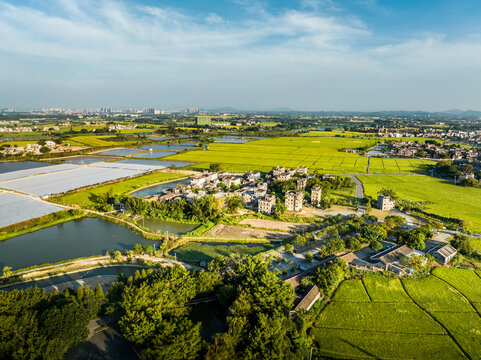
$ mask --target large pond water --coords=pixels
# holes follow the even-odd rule
[[[21,170],[36,168],[48,166],[54,165],[53,164],[34,161],[7,161],[5,162],[0,162],[0,173],[4,173],[16,171]]]
[[[108,251],[118,250],[122,251],[132,249],[134,244],[153,245],[154,241],[147,240],[131,232],[128,228],[95,218],[86,218],[79,220],[73,221],[39,230],[35,232],[23,235],[0,242],[0,267],[9,266],[15,269],[28,267],[34,265],[57,262],[75,258],[97,255],[103,255]]]
[[[178,184],[189,184],[190,180],[191,179],[182,179],[184,180],[180,180],[161,184],[139,190],[130,194],[131,195],[136,197],[143,198],[147,196],[159,194],[164,190],[168,188],[173,188]]]

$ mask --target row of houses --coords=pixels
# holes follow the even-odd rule
[[[414,271],[407,264],[406,260],[413,256],[423,256],[426,254],[421,251],[412,249],[406,245],[398,245],[392,246],[372,255],[367,259],[359,259],[356,254],[352,252],[342,255],[341,258],[349,265],[359,270],[378,272],[381,271],[391,271],[397,274],[402,275],[411,273]],[[436,259],[440,264],[445,265],[452,261],[457,253],[457,250],[449,244],[445,244],[443,243],[429,250],[428,253]]]

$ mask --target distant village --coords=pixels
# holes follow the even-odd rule
[[[407,141],[398,141],[400,142],[395,142],[385,145],[385,150],[378,156],[393,157],[412,157],[432,159],[442,159],[475,161],[480,155],[479,151],[475,148],[468,149],[464,147],[453,145],[441,145],[429,142],[423,143],[418,143]]]
[[[45,141],[45,144],[27,144],[26,146],[4,145],[0,145],[0,157],[5,157],[17,155],[41,155],[45,153],[52,152],[63,152],[71,150],[69,143],[62,144],[58,144],[53,141]]]

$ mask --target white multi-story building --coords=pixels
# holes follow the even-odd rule
[[[303,206],[304,193],[301,191],[290,190],[286,192],[285,197],[285,205],[287,209],[287,210],[292,211],[296,211],[296,212],[301,210]]]
[[[263,199],[259,199],[258,202],[258,212],[261,213],[267,214],[269,215],[273,213],[275,208],[276,203],[276,199],[274,195],[266,195]]]

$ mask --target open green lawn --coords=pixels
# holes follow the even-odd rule
[[[475,231],[481,231],[481,189],[477,188],[465,187],[457,186],[448,181],[426,176],[391,176],[361,175],[357,177],[363,182],[366,195],[376,197],[379,190],[386,187],[394,189],[401,199],[416,201],[428,201],[433,203],[426,205],[426,211],[434,214],[466,220],[469,229]]]
[[[200,163],[196,167],[207,167],[211,163],[222,163],[224,170],[241,171],[256,170],[269,171],[276,166],[283,166],[293,168],[300,166],[306,166],[312,171],[317,170],[324,173],[342,174],[349,173],[367,173],[368,158],[357,154],[340,151],[344,149],[355,149],[376,144],[375,140],[363,138],[323,137],[281,137],[254,141],[243,144],[235,144],[213,143],[208,145],[208,150],[194,150],[164,158],[170,160],[192,161]],[[386,159],[375,163],[370,171],[376,173],[423,173],[427,170],[429,162],[424,160]]]
[[[439,268],[434,271],[438,274],[426,278],[401,280],[372,275],[364,275],[362,280],[373,301],[366,301],[366,294],[361,291],[360,280],[345,280],[336,292],[333,299],[321,313],[311,331],[316,349],[313,355],[343,359],[368,358],[415,359],[458,359],[467,358],[466,353],[472,359],[481,358],[481,318],[463,294],[456,290],[450,283],[468,284],[465,290],[473,299],[477,299],[476,287],[478,279],[474,271],[446,268]],[[436,276],[442,276],[446,279],[447,283]]]
[[[227,245],[221,244],[207,244],[195,242],[190,242],[174,250],[176,255],[179,260],[191,263],[199,263],[200,261],[204,261],[208,262],[218,256],[228,256],[235,253],[253,255],[273,249],[275,246],[268,244],[261,244],[253,246],[249,246],[240,244],[231,244]]]
[[[104,185],[94,188],[66,195],[56,198],[52,198],[53,201],[64,204],[75,204],[85,206],[93,205],[92,200],[91,202],[92,195],[96,195],[107,192],[111,189],[117,195],[129,193],[135,190],[146,186],[174,180],[185,177],[187,176],[183,174],[174,173],[156,172],[156,173],[145,175],[111,184]]]

